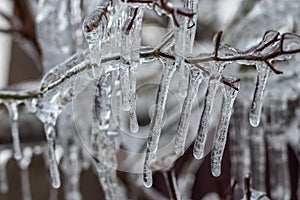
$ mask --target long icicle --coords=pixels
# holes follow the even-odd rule
[[[122,57],[120,65],[120,76],[122,96],[122,105],[124,109],[129,111],[130,131],[134,133],[138,131],[139,128],[137,120],[136,111],[136,93],[135,95],[136,87],[136,76],[138,67],[140,63],[139,58],[140,58],[139,51],[141,43],[141,36],[142,22],[144,11],[144,7],[128,7],[129,11],[129,15],[128,19],[124,23],[122,34],[121,57]]]
[[[92,150],[93,157],[95,158],[95,164],[97,169],[98,175],[99,180],[105,193],[106,200],[120,199],[122,194],[118,185],[116,174],[117,163],[116,152],[115,146],[108,134],[110,128],[111,112],[111,97],[113,92],[115,80],[116,81],[116,77],[113,73],[115,72],[108,72],[110,73],[103,74],[97,83],[97,88],[95,96],[94,113],[94,122],[90,142],[91,142]]]
[[[219,121],[216,134],[214,139],[212,152],[211,157],[211,170],[212,174],[216,177],[220,175],[221,173],[221,163],[227,139],[227,134],[230,120],[232,112],[234,102],[237,96],[238,92],[237,90],[229,86],[225,85],[222,89],[223,97],[221,108],[220,120]],[[235,83],[237,84],[236,88],[240,88],[238,83]]]
[[[49,167],[51,179],[51,183],[54,189],[55,188],[59,188],[61,184],[60,180],[60,176],[58,168],[58,166],[55,153],[55,140],[56,134],[55,127],[55,123],[45,123],[44,126],[46,137],[48,145]]]
[[[214,102],[214,99],[217,88],[217,85],[218,79],[212,76],[209,80],[205,98],[204,106],[201,118],[199,125],[198,131],[195,142],[193,152],[194,157],[197,159],[201,159],[204,155],[204,150],[206,139],[209,129],[209,125],[211,117],[211,113]]]
[[[256,66],[258,72],[257,76],[256,87],[254,93],[253,99],[251,105],[249,116],[249,120],[250,124],[254,127],[256,127],[259,125],[263,102],[264,93],[268,77],[271,71],[269,67],[262,63],[257,63]]]
[[[16,160],[20,160],[22,158],[22,154],[20,144],[19,132],[18,125],[18,117],[19,119],[18,112],[18,102],[12,101],[10,102],[5,102],[10,118],[11,122],[11,133],[13,141],[14,157]]]
[[[193,103],[196,96],[198,92],[198,88],[202,80],[202,76],[200,70],[199,70],[195,68],[191,68],[189,74],[189,82],[187,94],[184,100],[184,101],[179,121],[178,126],[178,132],[175,139],[175,153],[178,155],[182,155],[184,152],[184,147],[189,127],[191,112]]]
[[[144,180],[144,185],[147,187],[151,187],[153,182],[152,178],[152,174],[151,165],[155,159],[155,155],[157,150],[161,132],[161,128],[164,111],[170,84],[172,78],[176,69],[176,65],[172,62],[166,61],[167,62],[162,62],[163,64],[163,70],[157,95],[155,109],[150,124],[150,130],[148,138],[147,143],[146,155],[144,163],[144,172],[143,176]]]
[[[192,54],[194,44],[197,25],[197,13],[196,15],[198,8],[198,0],[184,0],[184,8],[190,11],[190,12],[195,13],[192,18],[190,18],[183,16],[177,16],[180,21],[180,26],[176,29],[175,34],[175,38],[176,42],[174,48],[177,55],[176,60],[179,65],[179,69],[183,76],[183,80],[180,80],[179,89],[179,95],[183,97],[186,96],[186,91],[188,90],[189,80],[188,82],[189,76],[189,70],[187,65],[183,62],[183,58],[184,58]]]

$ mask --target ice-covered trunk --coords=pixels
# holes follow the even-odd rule
[[[32,198],[30,187],[30,178],[28,169],[31,163],[32,158],[33,154],[32,149],[29,147],[25,147],[23,151],[23,157],[19,162],[19,166],[21,170],[21,182],[23,198],[25,200],[31,200]]]
[[[9,114],[11,126],[11,132],[13,144],[14,154],[14,158],[18,160],[19,160],[22,158],[22,154],[20,144],[19,132],[18,123],[19,114],[18,111],[18,104],[21,102],[13,101],[14,100],[5,102],[4,103],[7,108]]]
[[[250,155],[249,138],[249,134],[248,129],[249,131],[248,112],[248,107],[245,103],[240,101],[236,101],[234,105],[234,110],[231,121],[230,136],[230,150],[231,172],[231,176],[238,179],[239,183],[243,183],[243,179],[250,171]],[[234,192],[234,199],[240,199],[243,193],[243,189],[242,184],[238,184]]]
[[[267,106],[268,112],[268,120],[267,122],[268,130],[266,138],[267,142],[267,149],[270,174],[270,188],[271,198],[275,200],[287,200],[291,198],[289,168],[288,161],[287,138],[285,132],[286,128],[287,106],[285,101],[279,100],[271,100]]]
[[[270,69],[266,64],[262,63],[258,63],[256,64],[257,72],[257,76],[256,85],[253,98],[251,105],[249,116],[249,120],[250,124],[254,127],[256,127],[259,125],[263,102],[264,94],[265,89],[268,78],[270,73]]]
[[[207,88],[204,102],[204,106],[199,125],[198,131],[194,145],[193,154],[196,159],[201,159],[204,155],[204,149],[209,128],[211,118],[211,114],[214,103],[215,94],[218,87],[219,78],[211,76],[209,79]]]
[[[146,154],[144,164],[144,183],[146,187],[151,187],[153,182],[152,178],[152,174],[151,165],[154,162],[157,150],[161,132],[162,126],[162,121],[165,109],[166,102],[170,84],[172,78],[176,69],[176,65],[171,61],[166,60],[168,61],[162,61],[163,65],[163,69],[159,87],[156,99],[156,103],[153,115],[152,116],[150,124],[150,129],[148,138],[147,143]]]
[[[190,120],[191,113],[194,100],[197,95],[199,86],[202,80],[202,75],[200,70],[195,68],[190,68],[189,71],[189,81],[187,93],[185,98],[184,101],[179,121],[178,126],[178,132],[175,139],[175,153],[178,155],[182,155],[184,152],[185,143],[189,128]]]
[[[0,189],[1,193],[7,193],[9,190],[8,182],[7,177],[7,172],[6,168],[8,161],[12,158],[13,154],[13,152],[11,150],[7,149],[1,149],[0,154]]]
[[[238,93],[238,91],[230,86],[224,85],[222,89],[223,98],[221,108],[221,112],[219,121],[216,134],[214,139],[212,152],[211,157],[211,171],[214,176],[219,176],[221,173],[221,163],[227,139],[227,134],[230,120],[233,108],[233,105]],[[240,88],[238,82],[236,88]]]

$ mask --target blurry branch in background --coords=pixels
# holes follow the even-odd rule
[[[18,34],[23,38],[27,40],[34,48],[37,54],[34,61],[38,64],[42,63],[41,62],[41,60],[42,52],[40,46],[37,40],[35,22],[35,17],[33,14],[29,4],[28,0],[14,0],[15,14],[13,15],[9,15],[4,12],[0,10],[0,16],[4,18],[10,25],[10,27],[8,28],[4,28],[0,27],[0,32],[11,34]],[[23,46],[25,45],[20,45]]]

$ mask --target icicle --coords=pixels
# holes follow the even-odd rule
[[[120,81],[121,85],[122,99],[122,106],[125,111],[131,110],[130,109],[130,95],[131,95],[130,91],[129,69],[130,65],[128,63],[125,67],[125,64],[122,64],[122,66],[120,66]]]
[[[98,5],[96,9],[89,15],[86,17],[83,23],[83,27],[82,29],[86,40],[87,40],[90,52],[90,61],[92,65],[92,77],[98,77],[101,73],[100,68],[96,69],[101,63],[101,59],[103,53],[105,53],[101,51],[101,47],[102,41],[105,37],[105,35],[107,27],[107,19],[105,15],[107,11],[108,2],[104,1],[102,5]]]
[[[136,93],[135,95],[136,87],[136,76],[138,67],[140,63],[139,57],[139,52],[141,44],[141,38],[142,20],[144,12],[144,6],[140,7],[129,7],[129,15],[123,26],[121,37],[122,38],[121,51],[120,73],[120,77],[122,96],[122,105],[125,111],[129,111],[130,126],[130,130],[134,133],[138,131],[138,126],[136,114]]]
[[[94,122],[92,129],[91,139],[92,155],[93,155],[98,174],[98,177],[104,191],[106,199],[109,200],[120,199],[121,193],[117,182],[116,173],[115,169],[117,169],[117,162],[115,145],[113,143],[107,135],[107,130],[100,130],[97,121]]]
[[[187,56],[192,54],[195,38],[197,17],[196,12],[197,14],[198,4],[198,0],[185,0],[184,3],[184,7],[192,13],[196,13],[190,18],[185,16],[179,15],[175,16],[179,19],[180,24],[176,31],[175,32],[175,40],[176,42],[174,48],[177,55],[176,60],[179,66],[179,69],[183,76],[183,80],[180,80],[179,88],[179,92],[178,94],[183,97],[187,96],[186,95],[186,91],[188,90],[188,86],[189,82],[188,81],[189,73],[187,67],[183,62],[183,58]]]
[[[215,135],[213,147],[211,157],[211,170],[212,174],[216,177],[220,175],[221,173],[221,163],[227,139],[227,134],[230,120],[232,112],[234,102],[237,96],[238,92],[237,90],[229,86],[224,85],[222,89],[223,97],[221,108],[221,114],[217,129],[216,135]],[[239,87],[239,83],[237,87],[238,89]]]
[[[132,103],[134,104],[130,110],[129,111],[130,128],[130,130],[133,134],[134,133],[138,132],[139,128],[138,121],[137,122],[137,117],[135,108],[134,108],[136,104],[134,100]]]
[[[21,169],[21,180],[23,199],[26,200],[30,200],[32,199],[31,195],[30,186],[30,181],[28,168],[31,163],[33,153],[31,148],[29,147],[25,147],[23,151],[23,158],[19,161],[19,165]]]
[[[204,153],[204,149],[207,135],[209,130],[209,125],[211,116],[212,106],[213,108],[214,99],[217,88],[218,79],[214,78],[216,77],[211,77],[209,80],[205,98],[204,106],[199,126],[198,130],[198,134],[197,134],[194,146],[193,154],[196,159],[200,159],[203,157]]]
[[[160,137],[161,129],[161,125],[164,111],[170,84],[172,77],[176,69],[176,65],[173,62],[169,61],[163,61],[163,70],[161,79],[157,95],[155,109],[150,124],[150,130],[147,142],[147,147],[145,160],[144,165],[144,183],[146,187],[151,187],[152,183],[152,178],[151,165],[152,163],[155,159],[155,155],[157,150]]]
[[[270,74],[270,68],[264,64],[260,63],[258,63],[256,64],[257,70],[257,77],[256,86],[252,102],[249,115],[249,119],[250,123],[253,127],[257,127],[258,126],[260,122],[260,118],[263,102],[264,92],[269,74]]]
[[[187,54],[191,54],[192,52],[195,39],[195,37],[197,26],[197,22],[198,4],[199,0],[185,0],[184,5],[184,7],[188,9],[192,12],[195,13],[191,19],[190,19],[186,17],[185,28],[186,29],[185,32],[187,33],[181,33],[185,35],[185,40],[186,52]]]
[[[20,160],[22,158],[22,154],[20,146],[20,142],[18,124],[18,106],[18,102],[11,101],[9,102],[5,102],[10,118],[11,122],[11,133],[13,141],[14,157],[16,160]]]
[[[55,136],[56,138],[55,124],[51,123],[45,123],[44,126],[47,141],[48,145],[49,167],[51,179],[51,183],[54,188],[59,188],[61,184],[60,180],[60,176],[58,168],[58,166],[55,154]]]
[[[11,158],[13,154],[11,150],[7,149],[0,151],[0,189],[1,193],[7,193],[9,190],[7,177],[6,166],[8,162]]]
[[[111,103],[112,87],[113,81],[111,72],[107,73],[106,73],[100,77],[99,81],[96,83],[95,104],[95,111],[96,117],[99,121],[99,129],[102,130],[107,130],[109,126],[109,120],[111,116]]]
[[[187,94],[185,98],[180,117],[178,125],[178,131],[177,135],[175,139],[175,153],[178,155],[182,155],[184,151],[184,147],[189,127],[191,111],[193,102],[198,92],[198,88],[202,80],[202,76],[200,71],[199,70],[195,68],[191,68],[189,74],[189,82]]]

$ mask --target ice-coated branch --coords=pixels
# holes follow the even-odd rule
[[[275,74],[283,73],[276,70],[272,64],[272,62],[281,56],[287,55],[291,55],[300,53],[300,36],[292,33],[285,33],[281,35],[275,31],[267,31],[263,37],[262,41],[252,48],[242,51],[221,43],[222,42],[216,42],[216,47],[213,53],[203,53],[185,58],[183,61],[193,67],[199,68],[204,74],[209,74],[209,69],[202,64],[212,61],[225,62],[239,62],[237,61],[261,62],[265,63]],[[75,55],[67,62],[57,65],[43,77],[50,77],[56,69],[65,67],[65,71],[61,72],[59,77],[56,76],[48,79],[46,84],[42,82],[40,90],[30,91],[0,91],[0,99],[10,99],[21,100],[35,98],[39,98],[43,96],[43,94],[63,83],[72,77],[92,68],[90,61],[83,58],[78,62],[73,61],[84,54],[88,54],[86,49]],[[157,45],[157,47],[140,47],[140,62],[143,63],[152,62],[157,59],[162,58],[175,61],[176,57],[168,47],[168,52],[164,52],[164,45],[169,45],[170,38],[161,45]],[[104,55],[101,63],[105,64],[113,61],[120,60],[120,55],[118,54],[108,56]],[[230,81],[223,77],[222,82],[227,85],[230,85]],[[270,38],[270,34],[276,35],[267,41],[266,38]],[[216,41],[221,41],[220,37]],[[170,34],[172,38],[174,34]],[[218,33],[219,37],[221,33]]]

